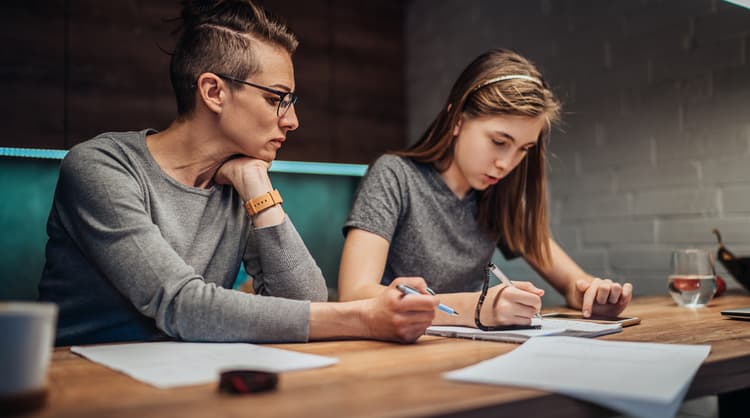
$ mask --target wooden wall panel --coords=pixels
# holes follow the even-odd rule
[[[4,133],[0,139],[0,146],[44,148],[64,148],[64,40],[62,35],[64,27],[64,1],[14,0],[4,2],[0,20],[2,34],[2,47],[0,51],[0,89],[3,93],[3,98],[0,102],[0,112],[2,116]]]
[[[175,26],[164,21],[179,15],[179,2],[175,0],[138,0],[107,2],[93,0],[13,1],[8,12],[0,16],[4,38],[12,41],[0,59],[0,70],[4,75],[0,84],[15,100],[1,104],[4,115],[9,115],[9,134],[0,140],[0,146],[67,148],[104,131],[167,127],[176,113],[168,74],[169,56],[161,49],[170,50],[175,40],[170,32]],[[297,89],[300,99],[296,108],[301,125],[278,154],[280,159],[367,163],[386,150],[399,148],[405,143],[403,30],[404,6],[399,0],[364,0],[356,3],[342,0],[309,1],[295,0],[268,0],[265,6],[286,21],[299,38],[300,46],[294,58]]]
[[[70,74],[68,97],[69,111],[68,142],[71,146],[102,132],[121,130],[136,130],[148,127],[162,129],[167,127],[175,115],[175,108],[168,73],[169,57],[161,48],[170,49],[173,41],[170,35],[170,25],[162,24],[163,20],[177,15],[178,9],[175,2],[128,1],[104,2],[93,0],[70,0],[69,64]],[[166,6],[157,7],[160,2]]]
[[[404,56],[403,40],[404,2],[396,0],[373,0],[358,2],[342,0],[329,0],[325,2],[308,2],[299,10],[295,0],[267,2],[268,7],[287,19],[290,26],[300,37],[300,46],[295,60],[297,84],[301,99],[298,108],[301,124],[299,131],[292,134],[280,157],[286,159],[308,159],[304,155],[315,155],[316,160],[368,163],[385,151],[401,148],[405,143]],[[303,94],[313,94],[309,103]],[[319,16],[316,23],[309,16]],[[327,66],[326,73],[320,70]]]

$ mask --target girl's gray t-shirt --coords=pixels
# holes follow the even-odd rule
[[[353,207],[343,228],[344,234],[351,228],[357,228],[380,236],[390,242],[386,265],[381,283],[387,286],[395,277],[408,276],[421,276],[434,291],[444,293],[474,291],[480,290],[487,263],[491,260],[497,241],[481,228],[476,219],[479,193],[473,190],[463,198],[457,197],[449,188],[432,164],[419,164],[408,158],[392,155],[383,155],[370,168],[359,186]]]

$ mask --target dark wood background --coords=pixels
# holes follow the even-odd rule
[[[3,48],[0,54],[0,88],[4,92],[0,112],[4,118],[5,135],[0,136],[0,146],[66,149],[101,132],[167,127],[176,113],[168,72],[169,52],[176,38],[170,33],[175,25],[165,21],[179,14],[179,2],[175,0],[122,0],[112,1],[80,0],[12,0],[5,2],[0,18]],[[405,3],[398,0],[331,0],[315,1],[293,0],[266,0],[264,6],[284,19],[298,36],[301,44],[294,58],[299,103],[296,108],[302,127],[292,134],[279,155],[279,159],[367,163],[384,151],[401,147],[405,143],[404,64],[403,30]]]

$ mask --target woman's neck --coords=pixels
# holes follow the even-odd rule
[[[191,187],[208,188],[213,185],[213,177],[217,170],[231,155],[221,150],[206,129],[200,129],[200,124],[179,120],[174,122],[163,132],[147,136],[146,140],[147,148],[156,162],[164,172],[180,183]]]

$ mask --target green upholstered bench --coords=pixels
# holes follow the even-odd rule
[[[32,300],[37,298],[37,286],[44,264],[46,239],[46,224],[58,175],[59,165],[67,151],[13,148],[0,148],[0,194],[2,201],[0,208],[0,300]],[[341,229],[349,210],[360,178],[366,171],[366,165],[283,161],[274,161],[271,170],[271,180],[284,197],[284,207],[325,276],[332,298],[336,295],[338,268],[343,241]],[[241,284],[245,274],[241,270],[237,285]]]

